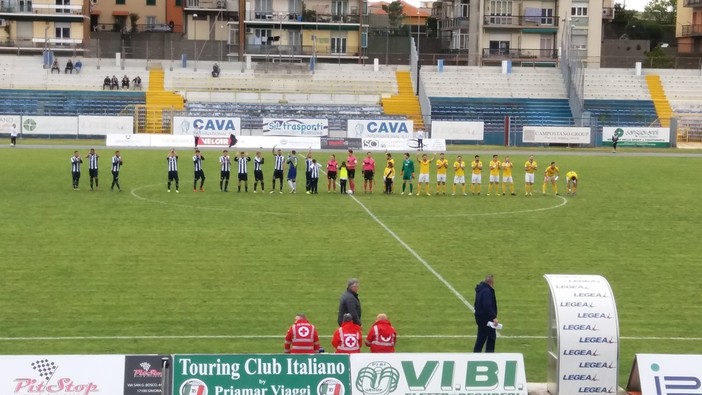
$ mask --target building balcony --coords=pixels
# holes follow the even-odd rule
[[[337,14],[321,14],[308,11],[304,14],[300,11],[248,11],[246,21],[266,21],[274,23],[291,22],[306,22],[323,23],[346,24],[360,24],[360,17],[355,10],[351,13],[341,15]]]
[[[262,44],[247,44],[245,50],[246,54],[273,57],[300,57],[307,58],[315,56],[320,57],[356,57],[359,53],[359,47],[350,45],[342,48],[337,48],[327,45],[278,45],[274,43],[270,45]]]
[[[489,28],[498,28],[502,29],[507,28],[513,28],[552,29],[558,26],[558,17],[538,16],[508,16],[486,15],[484,17],[484,27]]]
[[[441,20],[441,26],[442,30],[466,29],[468,29],[470,25],[470,19],[467,17],[461,17],[457,18],[446,18]]]
[[[14,3],[5,4],[3,1],[0,7],[0,13],[33,14],[39,14],[44,16],[48,15],[55,16],[61,16],[65,15],[74,16],[83,14],[83,5],[69,5],[41,4],[33,3],[30,1],[23,1],[18,4]]]
[[[186,5],[186,9],[191,10],[223,10],[227,8],[227,0],[187,0]],[[238,9],[238,2],[235,3]]]
[[[605,20],[613,20],[615,15],[615,9],[612,7],[603,7],[602,12],[602,19]]]
[[[702,0],[684,0],[683,2],[683,6],[686,7],[702,7]]]
[[[702,36],[702,25],[698,24],[694,25],[683,25],[682,27],[682,31],[681,35],[685,37],[696,36]]]
[[[525,60],[542,61],[552,61],[557,59],[557,51],[554,49],[503,49],[483,48],[482,55],[484,59],[503,60],[508,60],[506,59],[525,61]]]

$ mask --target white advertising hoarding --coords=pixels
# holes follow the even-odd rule
[[[533,126],[524,126],[522,132],[522,143],[545,143],[568,144],[590,144],[590,140],[591,132],[589,127],[555,127]]]
[[[22,116],[22,133],[27,134],[54,135],[77,135],[78,131],[78,117],[74,116]]]
[[[106,136],[106,147],[150,147],[151,139],[149,134],[130,134],[120,135],[110,134]]]
[[[17,133],[21,133],[21,117],[16,115],[0,115],[0,133],[5,133],[10,134],[14,129]]]
[[[544,276],[549,286],[551,295],[552,317],[549,345],[549,351],[557,361],[555,381],[548,385],[557,385],[557,389],[549,388],[549,392],[556,394],[601,393],[616,393],[618,389],[619,331],[616,305],[610,285],[604,277],[597,275],[554,275],[548,274]]]
[[[662,147],[668,147],[670,144],[670,129],[658,127],[603,127],[603,144],[608,145],[612,144],[612,136],[616,133],[619,137],[618,144],[621,146],[639,146]]]
[[[351,370],[351,387],[354,395],[425,395],[429,394],[456,395],[507,394],[514,395],[527,395],[527,382],[522,354],[494,353],[487,354],[475,353],[401,353],[371,354],[350,354]]]
[[[125,356],[121,355],[24,355],[20,356],[0,356],[0,393],[7,395],[32,395],[43,394],[64,395],[124,395]]]
[[[409,120],[347,120],[347,138],[395,138],[406,139],[414,137],[413,128],[413,121]]]
[[[431,125],[431,134],[432,138],[451,140],[463,140],[480,141],[484,140],[484,122],[443,121],[433,121]]]
[[[238,136],[241,130],[240,123],[240,118],[236,117],[185,117],[177,116],[173,118],[172,127],[172,131],[174,135],[188,135],[193,136],[197,135],[206,136],[213,136],[234,134]]]
[[[262,132],[264,136],[308,136],[317,137],[328,136],[329,132],[328,119],[302,119],[280,118],[263,118]]]
[[[417,150],[419,147],[419,143],[417,139],[397,139],[375,138],[362,138],[362,151],[400,151]],[[423,150],[430,152],[440,152],[446,150],[446,141],[443,139],[423,139]]]
[[[647,354],[636,354],[626,391],[642,393],[640,395],[665,395],[669,394],[688,395],[702,394],[702,355]]]
[[[124,135],[133,133],[133,117],[127,116],[91,116],[79,115],[78,120],[79,134],[84,135],[106,135],[113,134]]]
[[[295,150],[321,149],[321,142],[320,137],[274,136],[236,136],[237,142],[233,145],[233,149],[263,149],[268,150],[274,147],[284,150],[297,149]],[[202,136],[198,138],[198,147],[229,147],[231,143],[230,136],[226,135],[221,135],[217,136]],[[190,140],[193,141],[191,136]]]
[[[159,148],[181,148],[194,147],[195,145],[194,136],[180,135],[158,134],[151,134],[150,147]]]

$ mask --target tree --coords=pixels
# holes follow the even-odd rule
[[[429,38],[436,38],[437,36],[438,26],[438,22],[436,18],[432,16],[431,16],[426,19],[426,25],[428,33]]]
[[[660,46],[658,46],[646,54],[647,59],[645,63],[645,67],[656,68],[675,68],[675,61],[672,57],[668,56]]]
[[[140,15],[136,13],[131,13],[130,12],[129,17],[131,24],[131,30],[132,32],[136,32],[138,31],[137,22],[140,18]]]
[[[676,16],[676,0],[650,0],[647,5],[646,5],[641,19],[650,21],[654,21],[661,25],[675,26]]]
[[[387,13],[388,17],[388,21],[391,29],[396,31],[400,29],[403,23],[403,6],[401,2],[396,0],[391,3],[382,5],[382,9]]]

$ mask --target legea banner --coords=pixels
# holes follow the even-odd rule
[[[279,118],[263,118],[263,122],[262,131],[264,136],[314,136],[319,137],[328,135],[329,129],[327,119],[301,119]]]
[[[237,135],[241,132],[240,118],[236,117],[183,117],[177,116],[173,117],[172,128],[173,134],[180,135],[188,135],[193,136],[197,135],[206,136],[213,136],[234,134]]]
[[[618,144],[621,146],[637,146],[660,147],[668,147],[670,144],[670,128],[642,127],[603,127],[603,145],[612,145],[612,138],[615,133],[619,137]]]
[[[362,138],[362,151],[400,151],[417,150],[419,147],[419,140],[415,139],[397,139],[375,138]],[[424,151],[436,152],[445,151],[446,149],[446,141],[443,139],[423,139],[422,144]]]
[[[350,395],[349,380],[350,371],[348,355],[324,354],[269,354],[243,355],[175,355],[173,366],[173,395]]]
[[[414,137],[413,132],[413,121],[409,120],[347,120],[347,138],[395,138],[406,139]]]
[[[459,140],[482,141],[484,138],[484,122],[445,121],[433,121],[431,125],[431,137],[436,139]]]
[[[522,354],[440,353],[389,353],[387,354],[351,354],[351,385],[354,390],[354,395],[483,395],[489,394],[514,395],[527,395],[527,383],[523,358]]]
[[[590,144],[590,138],[591,132],[589,127],[555,127],[533,126],[524,126],[523,128],[522,139],[523,143],[545,143],[568,144]]]

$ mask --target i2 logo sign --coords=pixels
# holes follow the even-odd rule
[[[691,376],[658,376],[654,376],[654,381],[657,395],[702,395],[702,382],[699,377]],[[655,372],[660,371],[660,367],[657,363],[651,364],[651,369]]]

